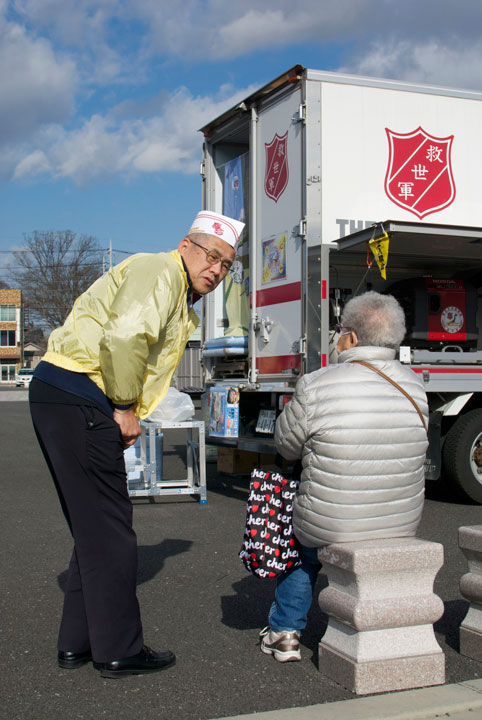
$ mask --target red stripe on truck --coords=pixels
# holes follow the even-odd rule
[[[257,307],[260,307],[288,302],[297,301],[301,299],[301,282],[296,282],[257,291],[256,297]]]
[[[443,373],[445,374],[450,373],[455,374],[459,373],[470,374],[482,374],[482,369],[470,368],[438,368],[428,367],[424,368],[418,367],[414,367],[410,368],[416,373],[420,373],[426,371],[430,373]]]
[[[301,368],[301,356],[299,355],[290,355],[266,357],[257,358],[256,363],[256,367],[261,375],[270,374],[282,374],[283,371],[290,370],[297,368]]]

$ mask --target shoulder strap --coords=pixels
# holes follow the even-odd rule
[[[398,389],[412,404],[415,408],[421,420],[425,430],[427,431],[427,427],[422,413],[416,402],[414,400],[400,385],[389,377],[379,369],[367,362],[359,360],[355,360],[350,362],[363,365],[368,368],[377,373]]]

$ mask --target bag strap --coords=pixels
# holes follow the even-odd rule
[[[421,420],[425,430],[427,433],[427,428],[425,420],[421,411],[419,407],[412,397],[395,381],[389,377],[379,369],[367,362],[359,360],[355,360],[350,362],[363,365],[368,368],[377,373],[398,389],[412,404],[415,408]]]

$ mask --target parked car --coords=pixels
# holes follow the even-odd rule
[[[16,376],[15,381],[15,386],[28,386],[28,385],[32,379],[33,375],[33,369],[29,368],[21,368]]]

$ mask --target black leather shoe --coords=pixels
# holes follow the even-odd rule
[[[88,651],[77,653],[66,651],[58,651],[58,664],[61,668],[68,669],[74,669],[82,666],[91,661],[92,659],[91,651],[89,649]]]
[[[176,659],[174,654],[170,651],[163,651],[155,652],[145,645],[142,650],[136,655],[119,660],[105,663],[93,663],[94,667],[99,670],[102,677],[109,678],[115,678],[130,675],[135,675],[156,672],[175,664]]]

